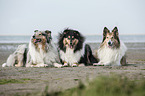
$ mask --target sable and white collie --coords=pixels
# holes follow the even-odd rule
[[[91,63],[92,63],[93,60],[91,59],[92,55],[93,57],[92,52],[89,45],[86,44],[85,47],[85,51],[83,45],[85,40],[84,36],[82,36],[80,32],[76,30],[69,29],[65,29],[62,33],[59,34],[59,38],[58,45],[60,60],[64,67],[65,66],[69,66],[73,67],[78,66],[83,63],[83,64],[88,65]]]
[[[40,67],[53,66],[53,63],[59,62],[59,59],[58,52],[55,46],[52,41],[51,33],[52,32],[47,30],[45,31],[40,31],[36,30],[33,32],[35,32],[31,39],[29,43],[29,50],[27,56],[27,60],[26,67]]]
[[[94,63],[94,65],[107,65],[118,66],[125,65],[126,63],[126,59],[125,54],[127,50],[127,47],[125,45],[119,38],[118,28],[116,27],[113,29],[111,33],[110,32],[105,26],[103,33],[103,40],[100,46],[100,47],[97,52],[98,58],[100,59],[99,63]]]

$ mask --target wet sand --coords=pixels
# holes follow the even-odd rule
[[[126,43],[127,48],[128,46],[127,57],[127,62],[128,62],[127,66],[115,67],[117,66],[95,66],[79,67],[75,67],[55,68],[28,68],[22,67],[18,68],[14,67],[7,67],[3,68],[1,67],[2,63],[6,62],[7,57],[12,53],[13,53],[19,44],[0,44],[0,92],[0,96],[4,96],[23,95],[32,95],[30,94],[42,95],[47,85],[48,87],[48,92],[50,92],[63,91],[67,89],[72,88],[78,85],[79,81],[85,82],[89,80],[91,80],[97,77],[97,76],[104,75],[109,76],[112,74],[116,74],[124,76],[126,76],[131,79],[138,78],[136,79],[145,78],[145,43]],[[99,44],[100,43],[90,43],[91,47],[93,50],[97,48],[98,48]]]

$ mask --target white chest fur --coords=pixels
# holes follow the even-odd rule
[[[120,46],[121,47],[117,49],[113,49],[106,47],[108,46],[104,46],[98,50],[98,56],[100,60],[99,64],[100,63],[103,63],[105,65],[120,65],[120,61],[122,57],[123,56],[124,56],[127,49],[127,47],[123,44],[125,43],[121,42]]]
[[[42,47],[42,45],[38,45],[39,51],[35,48],[35,44],[34,46],[30,41],[29,46],[29,50],[32,61],[34,64],[40,63],[44,63],[43,59],[44,57],[44,52],[41,47]]]
[[[39,44],[38,47],[38,49],[35,48],[34,43],[33,45],[30,41],[29,46],[29,53],[31,54],[29,54],[31,58],[32,62],[32,63],[37,64],[41,63],[48,64],[48,65],[53,63],[59,61],[58,59],[59,59],[57,51],[53,45],[54,44],[45,45],[48,47],[46,51],[45,52],[42,48],[42,45]]]
[[[66,51],[67,52],[65,52],[61,50],[60,51],[60,57],[63,61],[67,62],[71,67],[73,65],[71,64],[78,63],[82,55],[81,52],[81,50],[74,53],[74,49],[67,48]]]
[[[113,64],[116,60],[117,62],[118,57],[119,59],[119,54],[120,54],[118,49],[112,49],[105,46],[105,47],[98,50],[98,56],[100,60],[100,62],[104,64],[105,65]]]

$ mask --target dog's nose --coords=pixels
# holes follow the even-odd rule
[[[32,37],[35,38],[35,36]]]
[[[109,45],[111,45],[111,42],[108,42]]]
[[[70,42],[70,45],[72,45],[72,42]]]

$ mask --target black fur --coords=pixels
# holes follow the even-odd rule
[[[87,44],[85,46],[85,52],[83,58],[82,57],[80,62],[82,63],[83,61],[86,66],[93,65],[93,63],[98,63],[98,59],[95,58],[92,53],[91,47]]]
[[[27,59],[28,48],[25,48],[25,50],[23,56],[23,67],[25,67]]]
[[[52,39],[51,32],[52,31],[46,30],[44,35],[45,35],[47,39],[47,43],[49,44]]]
[[[66,28],[68,29],[66,29],[61,33],[59,33],[59,39],[58,37],[59,42],[58,40],[58,48],[59,46],[60,50],[64,50],[62,51],[66,52],[66,48],[63,43],[63,39],[68,37],[69,36],[75,36],[73,37],[79,40],[79,41],[75,48],[74,49],[74,53],[82,49],[84,41],[85,41],[85,39],[78,31],[70,29]]]

